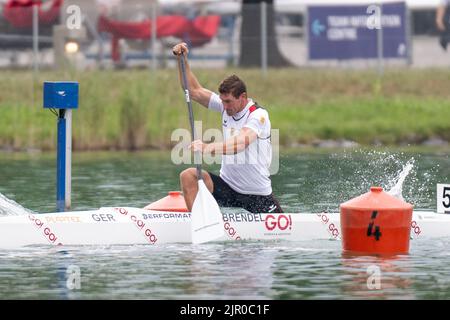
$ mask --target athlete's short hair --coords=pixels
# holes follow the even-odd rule
[[[223,94],[227,94],[231,93],[235,98],[238,98],[242,93],[247,92],[246,86],[244,82],[237,76],[235,75],[231,75],[223,80],[220,84],[218,89],[219,93]]]

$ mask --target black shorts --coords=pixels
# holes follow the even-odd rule
[[[219,176],[208,172],[214,185],[212,194],[220,206],[227,207],[240,207],[252,213],[281,213],[283,212],[278,202],[272,194],[266,196],[243,194],[239,193],[234,190]]]

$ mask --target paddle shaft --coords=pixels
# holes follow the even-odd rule
[[[194,123],[193,110],[189,92],[188,82],[187,79],[185,62],[183,53],[182,55],[181,53],[180,60],[180,64],[183,86],[183,87],[185,91],[185,97],[189,112],[189,118],[191,130],[191,135],[192,141],[196,141]],[[197,160],[200,154],[197,150],[194,154],[194,162],[196,165],[197,172],[197,176],[198,180],[202,180],[202,170],[201,165],[202,164],[195,160]]]

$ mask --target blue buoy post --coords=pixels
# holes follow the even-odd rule
[[[78,97],[79,87],[78,82],[44,82],[44,93],[43,102],[44,108],[53,109],[58,109],[57,134],[57,211],[61,212],[71,207],[71,172],[72,130],[72,109],[78,109]]]

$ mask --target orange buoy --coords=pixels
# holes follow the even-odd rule
[[[183,196],[180,191],[170,191],[167,196],[148,205],[143,209],[150,210],[159,211],[182,212],[189,212],[187,207]]]
[[[413,206],[384,192],[381,187],[371,187],[370,192],[364,194],[340,205],[340,213],[343,249],[345,252],[377,254],[403,254],[409,252],[410,231],[412,218]]]

